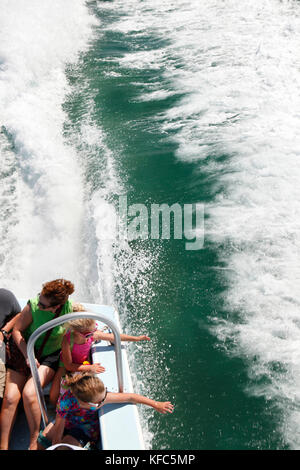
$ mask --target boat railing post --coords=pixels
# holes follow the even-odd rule
[[[113,332],[115,340],[114,345],[115,345],[116,367],[118,380],[119,392],[123,392],[123,372],[122,355],[120,334],[119,330],[114,321],[113,321],[105,315],[92,312],[88,312],[76,312],[64,315],[48,322],[36,329],[32,334],[29,339],[27,347],[27,353],[32,376],[34,383],[42,416],[43,425],[45,428],[48,422],[47,409],[41,385],[36,362],[34,350],[34,346],[37,339],[44,333],[50,329],[72,320],[80,318],[91,318],[96,321],[100,321],[108,326]]]

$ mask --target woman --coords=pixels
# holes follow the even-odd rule
[[[27,342],[31,334],[40,326],[56,317],[72,312],[72,303],[68,300],[70,295],[74,292],[74,285],[69,281],[62,279],[57,279],[44,284],[41,293],[35,298],[29,300],[16,322],[9,344],[6,364],[7,368],[7,376],[0,421],[0,448],[4,450],[8,449],[10,437],[16,414],[18,404],[22,396],[25,411],[30,431],[30,441],[29,450],[35,450],[37,437],[39,432],[41,415],[32,377],[30,375],[29,363],[27,355]],[[61,346],[64,330],[61,325],[43,334],[36,342],[35,347],[39,376],[42,387],[46,386],[52,379],[58,366]]]

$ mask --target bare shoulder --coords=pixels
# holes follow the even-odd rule
[[[26,328],[31,322],[32,324],[32,315],[31,308],[30,304],[27,304],[23,309],[20,314],[17,320],[15,325],[15,329],[21,329]]]

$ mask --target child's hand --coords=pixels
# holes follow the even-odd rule
[[[156,404],[154,407],[156,410],[157,411],[163,414],[170,413],[172,413],[174,408],[174,405],[171,404],[171,402],[156,402]]]
[[[142,336],[137,336],[136,339],[136,341],[150,341],[150,337],[149,337],[145,335],[140,335]]]
[[[99,363],[95,363],[95,364],[90,365],[90,371],[94,373],[103,373],[105,372],[105,368]]]

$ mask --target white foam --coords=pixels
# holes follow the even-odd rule
[[[86,199],[87,220],[89,220],[91,225],[91,231],[87,226],[87,240],[92,235],[95,241],[94,256],[94,260],[90,259],[90,264],[94,263],[94,274],[96,281],[93,297],[95,302],[106,304],[114,304],[115,297],[114,288],[114,246],[118,243],[117,220],[116,208],[111,199],[122,191],[122,186],[117,175],[114,165],[114,157],[112,152],[105,143],[106,137],[103,131],[99,128],[87,118],[81,125],[80,139],[81,143],[86,145],[86,149],[80,154],[83,161],[87,159],[95,159],[94,164],[98,171],[101,166],[101,174],[98,178],[99,187],[93,190],[88,187],[85,189]],[[98,156],[101,152],[101,158]]]
[[[2,256],[8,259],[12,277],[3,274],[0,281],[16,292],[18,296],[28,295],[48,279],[61,276],[72,279],[75,283],[79,278],[76,267],[80,256],[80,243],[83,209],[83,193],[81,171],[77,161],[76,151],[65,144],[63,136],[63,126],[66,119],[62,106],[69,89],[65,73],[66,65],[76,61],[80,52],[85,50],[88,46],[95,20],[90,15],[84,1],[43,1],[33,0],[29,2],[25,1],[3,0],[1,4],[0,33],[0,122],[5,128],[13,145],[14,163],[19,175],[16,208],[18,222],[14,232],[13,252],[8,255],[1,248]]]
[[[176,93],[171,91],[165,90],[153,90],[155,91],[150,91],[146,93],[143,94],[134,100],[137,102],[146,102],[163,100],[175,94]]]

